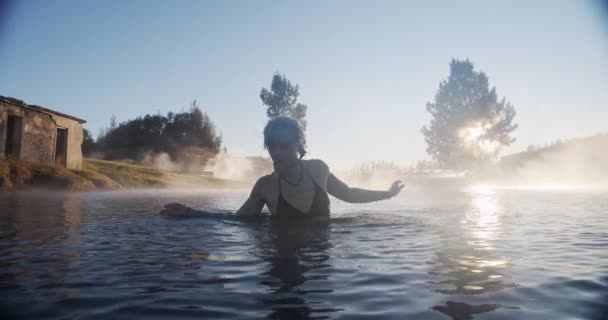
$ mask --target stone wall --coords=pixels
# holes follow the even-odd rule
[[[4,152],[7,132],[6,131],[8,116],[11,115],[22,117],[22,132],[21,149],[18,159],[46,164],[53,164],[54,149],[54,145],[56,130],[56,126],[50,115],[38,112],[16,105],[0,100],[0,120],[4,129],[0,137],[3,145],[1,156],[4,157]]]
[[[22,132],[21,149],[18,159],[50,165],[54,164],[55,148],[55,140],[58,127],[68,128],[67,163],[67,168],[74,169],[80,169],[82,166],[82,155],[81,146],[83,139],[82,124],[77,121],[52,114],[30,109],[23,105],[2,100],[0,100],[0,159],[4,159],[5,155],[8,116],[11,115],[22,117]]]
[[[7,119],[8,115],[5,109],[2,101],[0,101],[0,159],[4,159],[5,155],[7,127]]]
[[[52,115],[52,117],[55,122],[57,127],[67,128],[68,133],[67,150],[67,168],[72,169],[82,169],[82,157],[83,159],[82,151],[83,133],[83,129],[82,124],[77,121],[70,119],[65,118],[57,115]]]

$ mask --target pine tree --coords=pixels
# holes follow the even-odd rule
[[[503,98],[498,101],[495,87],[489,88],[488,78],[484,72],[474,71],[474,65],[468,60],[461,60],[453,59],[450,63],[450,74],[447,80],[440,82],[439,89],[436,94],[434,103],[427,103],[426,109],[432,116],[430,125],[422,128],[427,144],[427,151],[440,167],[450,169],[469,169],[478,164],[485,163],[497,157],[503,147],[510,145],[516,140],[510,135],[518,126],[512,122],[516,113],[512,105]]]
[[[263,88],[260,93],[260,97],[262,101],[267,107],[267,116],[272,119],[278,116],[288,116],[297,120],[305,131],[307,122],[304,118],[305,118],[307,110],[307,106],[297,102],[299,95],[299,85],[292,85],[290,81],[283,75],[276,73],[273,77],[270,90]]]

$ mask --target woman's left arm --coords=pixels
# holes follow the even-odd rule
[[[370,190],[350,187],[346,184],[330,173],[327,182],[327,189],[328,193],[341,200],[352,203],[364,203],[378,201],[392,198],[400,192],[404,186],[400,180],[395,181],[388,190],[382,191]]]

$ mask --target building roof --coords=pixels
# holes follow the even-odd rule
[[[26,108],[40,112],[44,113],[57,115],[66,118],[77,121],[80,123],[86,123],[86,120],[85,120],[69,115],[56,111],[41,106],[35,105],[27,105],[24,101],[14,98],[10,97],[0,96],[0,101],[6,102]]]

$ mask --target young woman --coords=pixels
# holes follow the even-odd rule
[[[400,180],[395,181],[387,191],[376,191],[350,187],[333,175],[327,165],[321,160],[316,159],[306,160],[302,159],[306,153],[306,142],[303,130],[297,121],[288,117],[278,117],[269,121],[264,130],[264,144],[274,164],[274,172],[259,179],[254,186],[249,197],[236,213],[238,215],[254,215],[260,213],[264,205],[268,207],[273,217],[289,219],[304,218],[328,218],[330,214],[330,202],[328,194],[347,202],[354,203],[364,203],[388,199],[396,195],[402,190],[403,186]]]
[[[306,142],[303,130],[297,121],[288,117],[281,116],[273,119],[268,122],[264,130],[264,144],[274,164],[274,172],[259,179],[255,184],[247,200],[237,211],[235,215],[248,216],[259,214],[266,204],[275,220],[297,221],[301,219],[327,219],[330,215],[330,202],[328,194],[347,202],[354,203],[364,203],[388,199],[396,195],[402,190],[403,186],[400,180],[395,181],[387,191],[376,191],[350,187],[333,175],[326,164],[321,160],[316,159],[304,160]],[[175,203],[170,203],[160,213],[176,217],[182,216],[187,217],[197,213],[206,213]],[[218,217],[226,216],[221,213]],[[215,214],[207,213],[211,217]]]

